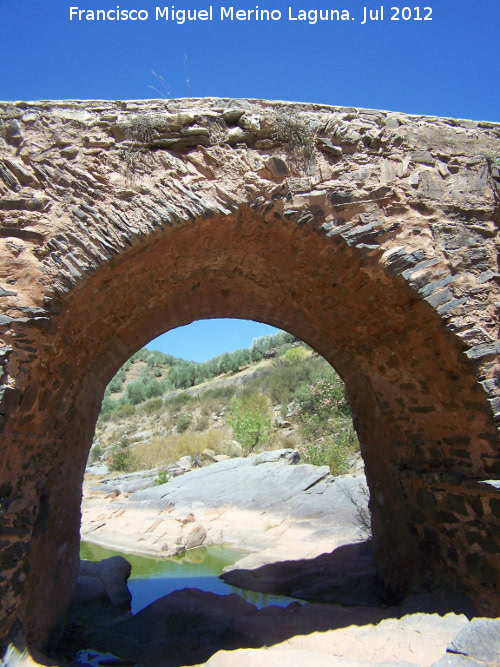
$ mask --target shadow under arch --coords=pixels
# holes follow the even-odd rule
[[[100,268],[59,300],[57,323],[38,361],[37,428],[30,434],[38,455],[37,492],[42,500],[32,539],[23,603],[23,622],[28,638],[36,644],[56,621],[72,593],[78,565],[78,538],[82,477],[104,390],[116,370],[138,349],[163,332],[198,319],[230,317],[257,320],[285,330],[306,342],[336,368],[345,383],[370,487],[375,553],[381,576],[388,585],[404,593],[417,585],[435,586],[446,580],[471,593],[477,581],[468,561],[469,546],[462,526],[464,516],[445,499],[457,495],[457,479],[486,476],[485,460],[494,437],[487,401],[478,391],[474,368],[463,352],[463,343],[446,328],[438,314],[403,279],[389,276],[378,254],[365,253],[348,245],[343,238],[281,219],[271,222],[255,214],[250,207],[241,207],[230,215],[202,218],[144,237]],[[489,592],[475,591],[478,602]]]

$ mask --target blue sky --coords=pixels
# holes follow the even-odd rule
[[[169,4],[138,0],[51,0],[0,0],[0,98],[4,100],[75,99],[143,99],[155,97],[241,97],[289,100],[371,108],[500,122],[498,34],[500,26],[500,2],[489,0],[476,3],[469,0],[428,0],[422,4],[393,1],[387,4],[350,0],[329,3],[324,0],[270,0],[242,3],[183,0]],[[198,324],[192,337],[187,329],[169,334],[170,353],[188,358],[207,358],[224,350],[245,347],[263,331],[260,326],[249,332],[247,323],[228,327],[224,325]],[[141,10],[148,13],[148,20],[70,20],[70,7],[88,10]],[[212,10],[213,21],[156,21],[156,7],[173,7],[177,10]],[[281,12],[280,21],[220,20],[221,6],[235,10],[264,9]],[[347,21],[299,21],[299,11],[336,9],[350,13]],[[365,7],[374,14],[378,9],[378,20],[363,21]],[[153,71],[166,82],[166,87],[153,75]],[[221,343],[209,349],[208,343]]]
[[[195,361],[205,361],[226,351],[231,351],[251,346],[254,339],[266,335],[276,333],[278,329],[257,322],[233,319],[198,320],[189,325],[172,330],[149,343],[146,348],[158,350],[178,357]]]
[[[391,21],[391,6],[417,5],[417,1],[385,4],[384,20],[362,23],[363,7],[380,8],[381,4],[355,0],[325,2],[269,0],[236,4],[234,8],[278,9],[282,14],[281,21],[219,21],[220,6],[230,7],[230,0],[212,4],[214,19],[210,22],[197,20],[180,24],[155,19],[155,7],[173,6],[144,0],[81,0],[51,0],[0,0],[0,98],[5,99],[47,99],[78,98],[127,99],[157,97],[157,93],[147,86],[159,86],[152,69],[166,80],[173,96],[209,96],[278,99],[386,109],[428,114],[500,121],[498,82],[498,36],[500,25],[500,10],[498,1],[428,0],[419,6],[421,19],[429,13],[423,8],[430,5],[432,21],[416,21],[413,7],[411,20]],[[90,9],[143,9],[149,13],[148,21],[69,21],[71,6]],[[346,8],[355,21],[319,21],[313,25],[306,21],[288,20],[288,6],[296,17],[300,8]],[[172,4],[178,9],[202,9],[211,6],[199,0],[181,0]]]

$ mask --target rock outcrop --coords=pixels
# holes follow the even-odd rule
[[[243,568],[254,567],[276,560],[289,559],[292,552],[297,558],[316,556],[343,544],[349,544],[366,536],[358,514],[367,511],[366,479],[362,473],[333,478],[326,466],[298,465],[299,452],[287,449],[258,454],[244,458],[232,458],[187,473],[158,486],[153,484],[153,475],[135,474],[103,479],[99,484],[91,479],[85,482],[81,539],[130,552],[160,556],[170,556],[202,544],[231,544],[238,548],[255,552],[240,561]]]
[[[84,500],[84,530],[92,528],[87,505],[93,505],[100,526],[98,539],[111,542],[119,532],[113,524],[131,512],[142,537],[127,543],[126,548],[149,551],[165,531],[169,543],[179,533],[179,548],[189,548],[189,536],[216,541],[241,540],[240,547],[250,542],[264,549],[240,560],[221,576],[229,585],[266,594],[283,595],[312,603],[304,606],[295,601],[286,608],[268,607],[260,610],[235,595],[222,596],[184,588],[159,599],[134,615],[108,607],[105,611],[91,599],[88,604],[77,604],[80,645],[108,652],[148,667],[173,667],[207,660],[213,665],[266,664],[335,664],[358,666],[378,664],[432,666],[461,666],[466,656],[482,662],[483,667],[497,667],[490,656],[498,654],[498,622],[474,617],[477,612],[466,599],[444,588],[438,595],[421,592],[401,601],[382,585],[375,568],[370,542],[343,543],[360,537],[356,515],[364,498],[362,474],[334,478],[311,465],[297,465],[297,453],[289,449],[218,463],[204,470],[193,471],[158,487],[142,477],[143,490],[137,490],[127,498],[101,493],[106,503],[102,506],[96,498],[98,486],[93,482],[91,499]],[[116,559],[89,565],[97,571],[113,569]],[[291,558],[291,554],[306,554],[316,547],[322,552],[315,557]],[[225,534],[221,518],[233,510]],[[124,532],[131,538],[135,533],[129,526]],[[198,521],[210,527],[205,531]],[[302,523],[302,534],[295,532]],[[254,529],[260,523],[260,534]]]

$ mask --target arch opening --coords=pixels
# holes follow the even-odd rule
[[[153,351],[154,343],[134,355],[119,372],[120,381],[112,380],[114,402],[105,404],[99,418],[91,456],[97,467],[91,466],[84,486],[89,492],[83,515],[82,540],[123,549],[124,553],[137,551],[164,557],[181,554],[192,530],[203,528],[203,544],[229,544],[238,549],[257,549],[260,541],[275,540],[275,549],[283,549],[293,532],[294,552],[289,555],[299,560],[305,554],[329,552],[347,540],[367,538],[345,509],[340,521],[328,506],[317,488],[310,510],[297,509],[307,495],[301,492],[324,480],[325,469],[292,470],[282,463],[246,468],[254,474],[254,489],[243,482],[241,469],[236,474],[233,466],[247,463],[238,457],[274,452],[269,459],[297,464],[296,449],[301,450],[300,462],[329,467],[334,475],[350,472],[355,463],[359,472],[356,439],[340,379],[326,361],[289,334],[279,332],[254,341],[252,346],[221,355],[203,363],[181,362],[173,356]],[[364,509],[364,495],[358,488],[362,480],[353,480],[336,501],[343,507],[349,490],[354,516],[358,495]],[[144,520],[151,531],[141,524],[139,504],[147,498],[140,495],[146,488],[152,495]],[[285,474],[271,486],[260,477],[265,469]],[[204,467],[229,457],[234,461],[226,471]],[[222,475],[213,499],[200,485],[214,486],[214,475]],[[241,489],[236,479],[248,490],[241,496],[224,495],[224,489]],[[118,472],[119,478],[110,479],[96,458]],[[152,398],[136,390],[136,386],[163,392]],[[118,506],[123,504],[131,512],[125,525]],[[280,506],[290,495],[298,494],[289,508]],[[101,487],[91,470],[106,476]],[[168,515],[160,509],[166,502],[164,494],[169,492]],[[129,472],[152,470],[138,478]],[[216,514],[224,514],[223,521],[213,524]],[[160,490],[162,499],[158,508],[155,503]],[[278,534],[266,532],[281,525]],[[156,598],[165,595],[157,585]],[[226,512],[234,504],[235,516]],[[138,493],[125,501],[123,496]],[[158,509],[158,520],[151,518]],[[241,525],[249,526],[246,535]],[[322,535],[311,536],[318,529]],[[254,498],[259,509],[251,505]],[[318,512],[324,520],[315,519]]]

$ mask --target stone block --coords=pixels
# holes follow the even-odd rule
[[[289,170],[287,165],[285,161],[281,158],[273,156],[266,163],[266,165],[273,174],[278,177],[283,177],[289,175]]]

